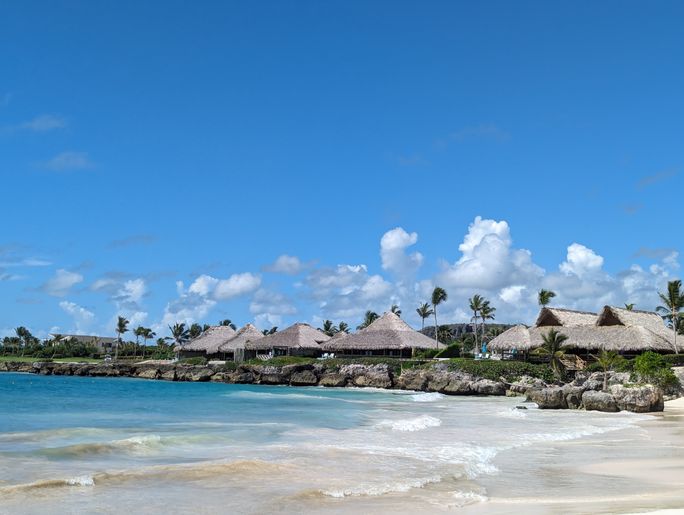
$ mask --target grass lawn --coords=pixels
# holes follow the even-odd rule
[[[34,362],[45,361],[45,358],[26,357],[16,356],[0,356],[0,360],[5,362],[9,361],[18,362]],[[102,359],[98,359],[90,358],[82,357],[84,358],[58,358],[51,361],[63,363],[66,362],[77,362],[98,363],[102,362]]]

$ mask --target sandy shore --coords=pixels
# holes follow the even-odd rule
[[[488,501],[466,507],[462,512],[477,514],[485,513],[568,514],[608,513],[613,514],[652,513],[665,514],[684,513],[684,398],[666,402],[664,413],[650,415],[632,428],[599,438],[588,438],[559,445],[554,453],[540,453],[531,460],[538,470],[533,471],[534,484],[515,484],[515,476],[502,482],[510,487],[507,492],[500,487],[485,484],[488,491]],[[557,495],[559,484],[564,486],[569,495]],[[554,494],[550,495],[544,485],[550,482]],[[512,473],[504,472],[502,476],[515,474],[514,464]],[[500,475],[497,482],[502,483]]]

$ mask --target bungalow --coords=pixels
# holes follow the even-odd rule
[[[177,346],[173,349],[179,351],[181,357],[187,358],[190,357],[205,356],[208,354],[214,354],[218,352],[218,347],[225,343],[236,335],[236,331],[229,326],[211,326],[199,336],[191,340],[187,343],[181,346]]]
[[[244,360],[245,349],[246,343],[257,341],[265,336],[253,325],[249,323],[236,332],[234,337],[217,347],[216,352],[221,358],[240,362]],[[210,354],[209,349],[206,354]]]
[[[397,315],[391,312],[387,312],[381,317],[359,332],[332,339],[323,345],[324,351],[333,352],[337,355],[350,356],[380,356],[411,357],[416,350],[437,349],[444,349],[444,345],[413,329]]]
[[[320,355],[322,351],[321,344],[329,340],[329,336],[305,323],[297,323],[281,331],[268,335],[256,340],[245,343],[245,359],[249,359],[258,355],[267,354],[274,356],[290,355],[295,356],[311,356],[315,357]]]

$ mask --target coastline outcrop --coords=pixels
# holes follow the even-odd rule
[[[526,396],[528,402],[535,402],[540,409],[581,409],[611,412],[619,411],[648,412],[664,410],[663,391],[653,385],[629,385],[629,374],[609,373],[607,391],[603,391],[603,374],[599,372],[591,374],[578,373],[572,382],[564,385],[549,385],[537,378],[522,376],[512,383],[501,377],[499,381],[475,376],[459,370],[453,370],[442,363],[422,368],[396,369],[387,364],[328,364],[324,362],[278,366],[227,363],[223,364],[191,365],[180,363],[139,363],[135,364],[111,363],[106,364],[41,362],[0,362],[0,371],[25,372],[46,375],[84,376],[95,377],[130,377],[155,380],[301,386],[346,387],[367,387],[435,392],[450,395]]]

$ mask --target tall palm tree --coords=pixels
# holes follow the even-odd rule
[[[238,329],[237,328],[235,324],[229,319],[226,319],[219,321],[219,326],[226,326],[230,327],[234,330]]]
[[[593,355],[596,361],[603,370],[603,391],[607,390],[608,371],[612,369],[621,357],[617,352],[613,351],[609,351],[602,349],[598,356]]]
[[[364,316],[364,320],[358,327],[357,325],[357,330],[359,330],[363,329],[367,327],[380,317],[379,316],[378,314],[370,310],[367,310]]]
[[[631,311],[633,311],[635,304],[633,303],[625,303],[624,306],[625,309]]]
[[[177,323],[169,327],[174,343],[175,341],[176,347],[175,351],[178,356],[180,351],[184,345],[189,339],[189,331],[185,324],[186,323]]]
[[[338,330],[338,329],[331,320],[325,319],[322,326],[319,330],[320,330],[325,334],[332,337]]]
[[[156,333],[150,328],[143,328],[144,330],[142,337],[143,337],[144,343],[142,351],[142,356],[144,359],[147,345],[147,340],[149,339],[153,339],[156,335]]]
[[[657,307],[655,311],[663,313],[662,317],[670,322],[673,331],[674,337],[673,341],[675,353],[678,354],[677,337],[680,311],[684,308],[684,294],[682,291],[682,280],[674,280],[668,282],[666,293],[659,293],[659,297],[664,304]]]
[[[399,306],[400,305],[394,304],[393,304],[390,309],[391,312],[400,317],[401,317],[402,311]]]
[[[533,351],[535,354],[549,358],[549,363],[557,379],[561,379],[565,371],[565,366],[562,360],[564,358],[566,348],[563,344],[568,338],[567,336],[554,329],[550,329],[547,334],[542,334],[542,338],[544,342],[543,346]]]
[[[556,297],[556,293],[550,290],[542,289],[538,293],[538,304],[542,307],[547,306],[550,302],[552,298]]]
[[[478,348],[478,322],[479,316],[483,306],[485,300],[480,294],[476,294],[471,298],[469,300],[469,307],[473,314],[472,320],[474,324],[474,329],[473,333],[475,337],[475,348]]]
[[[482,321],[482,336],[481,341],[483,345],[485,341],[485,334],[486,320],[495,320],[495,314],[496,308],[492,307],[489,301],[485,300],[480,310],[480,317]]]
[[[346,322],[342,321],[338,324],[338,331],[348,333],[349,331],[349,326]]]
[[[31,333],[25,326],[20,326],[15,329],[16,336],[20,339],[22,349],[21,356],[24,356],[25,350],[31,343],[34,337]]]
[[[140,337],[144,337],[145,332],[145,328],[144,327],[139,325],[139,326],[134,329],[133,332],[136,338],[136,344],[134,352],[134,359],[137,354],[137,350],[140,345],[139,346],[139,341]]]
[[[118,353],[119,347],[122,343],[122,335],[128,332],[128,328],[129,320],[122,316],[118,316],[116,329],[115,330],[118,336],[115,348],[115,360],[119,359],[118,358]]]
[[[431,300],[433,308],[433,312],[435,323],[435,338],[436,348],[439,348],[438,331],[437,306],[448,299],[448,294],[442,287],[436,286],[433,290]]]
[[[420,304],[416,311],[422,321],[421,331],[424,330],[425,324],[425,319],[433,315],[433,311],[429,303],[423,302],[425,303]]]

